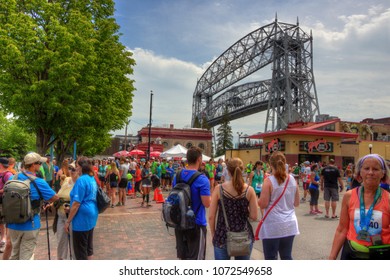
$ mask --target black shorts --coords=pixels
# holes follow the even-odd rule
[[[93,233],[94,229],[92,229],[88,231],[74,231],[72,232],[73,236],[74,256],[75,255],[76,260],[87,260],[89,256],[93,256]]]
[[[176,244],[177,254],[177,258],[184,260],[205,260],[206,244],[206,236],[207,230],[206,226],[202,226],[196,225],[195,229],[187,230],[183,231],[175,229]]]
[[[127,178],[121,178],[120,182],[119,183],[119,188],[127,188],[128,180]]]
[[[105,183],[106,182],[106,178],[104,177],[98,176],[100,177],[98,177],[101,182]]]

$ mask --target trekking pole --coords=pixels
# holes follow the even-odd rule
[[[72,250],[71,245],[70,230],[68,234],[67,233],[68,237],[69,251],[70,256],[70,260],[72,260]],[[66,212],[66,218],[68,219],[69,214],[70,213]],[[69,207],[69,205],[65,205],[65,207]]]
[[[48,216],[48,210],[46,207],[45,209],[46,222],[47,234],[48,250],[48,254],[49,260],[51,260],[50,247],[49,232]]]

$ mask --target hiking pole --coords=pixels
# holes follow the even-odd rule
[[[72,252],[71,245],[70,230],[68,234],[67,233],[68,237],[69,251],[70,256],[70,260],[72,260]],[[64,204],[64,205],[65,208],[69,208],[70,205],[68,204]],[[69,214],[65,209],[66,215],[67,220],[69,215]]]
[[[45,206],[45,210],[46,222],[47,234],[48,250],[48,254],[49,260],[51,260],[50,247],[49,232],[48,216],[48,211],[47,207],[48,203],[46,203]]]

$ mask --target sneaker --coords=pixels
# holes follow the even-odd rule
[[[300,202],[306,202],[306,199],[305,198],[301,198]]]
[[[119,202],[115,205],[117,206],[121,206],[121,203]]]

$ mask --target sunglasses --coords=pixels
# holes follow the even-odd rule
[[[42,162],[36,162],[33,164],[42,165]]]
[[[73,168],[69,168],[70,173],[71,172],[75,172],[77,170]]]

